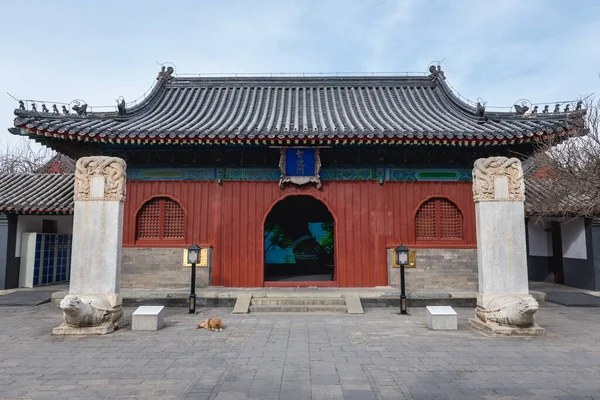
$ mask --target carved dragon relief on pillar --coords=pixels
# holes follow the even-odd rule
[[[520,160],[516,158],[498,157],[481,158],[475,162],[473,172],[473,197],[475,202],[500,200],[507,201],[525,201],[523,173]],[[496,189],[497,180],[501,180],[509,185],[503,190]]]
[[[126,178],[126,165],[124,160],[114,157],[98,157],[83,157],[78,160],[76,164],[75,177],[75,190],[74,199],[77,201],[100,200],[124,201],[126,192],[125,180]],[[91,182],[94,177],[100,177],[104,178],[104,192],[102,197],[92,195],[91,186]]]

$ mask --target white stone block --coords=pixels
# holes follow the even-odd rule
[[[123,203],[116,201],[75,201],[74,224],[74,232],[72,242],[72,252],[70,282],[70,294],[104,294],[111,295],[120,293],[121,249],[122,237],[123,213]]]
[[[141,306],[136,309],[132,315],[132,330],[158,330],[162,328],[164,323],[164,306]]]
[[[33,284],[35,264],[35,259],[36,233],[23,233],[21,241],[21,255],[20,260],[19,283],[19,288],[32,288]]]
[[[527,294],[529,290],[528,286],[524,207],[523,202],[517,201],[491,201],[475,203],[476,215],[478,266],[479,293],[485,295],[522,294]],[[486,308],[487,304],[478,301],[479,306]]]
[[[106,334],[125,325],[120,294],[120,279],[123,219],[123,211],[126,189],[126,165],[123,159],[113,157],[82,157],[77,160],[74,184],[74,209],[69,296],[69,301],[62,300],[60,306],[63,311],[65,322],[54,330],[53,334],[79,334],[83,331],[98,334]],[[146,329],[150,323],[149,317],[142,315],[135,328]],[[156,330],[158,325],[162,325],[162,316],[158,310],[151,329]],[[106,324],[106,329],[79,329],[104,327]]]
[[[457,313],[449,306],[426,306],[427,322],[427,328],[434,330],[457,330]]]
[[[533,315],[538,309],[538,303],[529,295],[524,210],[525,188],[521,163],[517,158],[491,157],[484,159],[479,159],[475,162],[473,172],[473,188],[476,216],[479,292],[477,296],[477,307],[474,318],[469,320],[473,327],[489,332],[504,334],[538,334],[544,331],[533,323]]]

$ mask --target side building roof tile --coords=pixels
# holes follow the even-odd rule
[[[70,214],[73,212],[74,174],[31,174],[12,174],[0,175],[0,211],[7,213],[30,214]]]

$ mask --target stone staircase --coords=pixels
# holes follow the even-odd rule
[[[346,299],[341,295],[334,297],[299,297],[295,296],[275,297],[252,297],[250,303],[249,312],[253,313],[268,312],[299,312],[322,313],[347,313]]]

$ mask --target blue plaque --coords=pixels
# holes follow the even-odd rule
[[[279,165],[281,174],[280,185],[283,188],[284,183],[290,183],[296,185],[304,185],[310,183],[316,184],[317,189],[321,189],[321,184],[319,175],[321,164],[319,154],[319,148],[282,148],[280,161]]]
[[[305,148],[292,148],[290,149],[286,149],[286,176],[315,176],[315,149]]]

